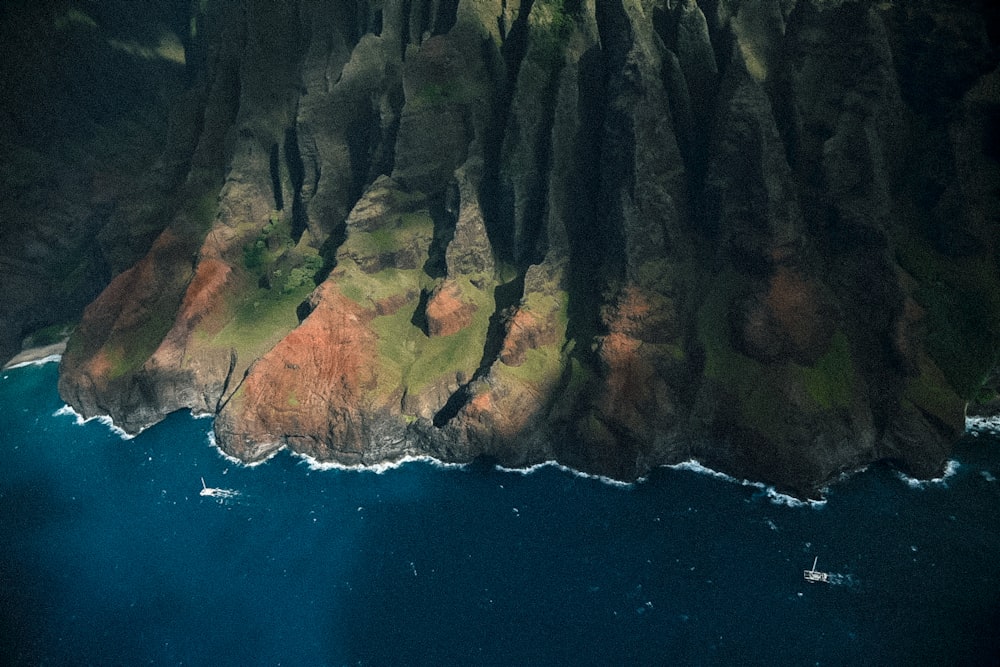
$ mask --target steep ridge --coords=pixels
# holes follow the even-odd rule
[[[283,446],[322,460],[367,464],[416,453],[459,462],[485,456],[513,466],[553,459],[585,471],[632,480],[652,467],[692,457],[729,472],[809,495],[842,471],[887,459],[917,477],[938,473],[964,424],[965,404],[992,399],[1000,344],[1000,273],[998,269],[995,128],[998,108],[996,34],[987,11],[959,3],[777,2],[619,0],[246,2],[205,4],[206,43],[201,122],[184,201],[148,254],[89,306],[64,358],[59,390],[84,415],[106,414],[133,432],[182,407],[215,414],[217,443],[234,456],[257,461]],[[930,92],[921,88],[913,68],[943,63]]]
[[[192,143],[197,134],[198,89],[185,89],[185,78],[198,68],[185,52],[187,13],[168,1],[146,9],[140,26],[129,21],[136,13],[120,0],[100,3],[99,7],[52,0],[12,0],[0,6],[0,41],[7,47],[0,68],[0,117],[0,271],[4,301],[0,313],[0,365],[16,354],[25,338],[28,346],[56,342],[115,275],[135,264],[148,250],[175,210],[173,196],[189,171]]]

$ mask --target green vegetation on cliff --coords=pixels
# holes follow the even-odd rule
[[[304,244],[296,244],[292,238],[290,217],[280,211],[272,211],[267,221],[242,249],[242,268],[246,270],[250,280],[232,281],[244,289],[226,295],[230,314],[229,321],[218,331],[202,331],[201,338],[214,347],[234,349],[243,357],[252,359],[262,355],[298,324],[302,305],[316,286],[316,277],[323,267],[323,261],[317,250]]]
[[[120,332],[107,343],[104,348],[110,364],[109,379],[116,379],[139,370],[160,345],[173,324],[173,314],[176,308],[164,305],[162,310],[154,310],[138,327]]]
[[[388,395],[400,388],[411,394],[417,395],[442,380],[447,384],[455,383],[457,375],[470,379],[478,367],[483,354],[489,321],[493,308],[492,298],[489,293],[476,287],[466,278],[459,278],[463,300],[474,307],[471,323],[450,335],[429,336],[413,322],[416,299],[411,299],[393,313],[376,317],[371,323],[378,336],[379,357],[387,362],[380,369],[379,394]],[[396,278],[399,272],[392,272]]]
[[[531,44],[527,57],[543,64],[556,65],[563,59],[563,50],[573,28],[573,13],[579,9],[580,0],[537,0],[532,7],[529,23],[531,30]]]
[[[181,28],[196,67],[175,119],[180,148],[164,159],[165,182],[150,184],[148,201],[112,187],[127,169],[89,171],[73,182],[74,196],[94,189],[108,205],[100,254],[75,238],[60,261],[43,258],[68,293],[80,293],[96,273],[127,269],[169,222],[153,252],[86,317],[67,357],[66,394],[89,409],[132,414],[134,422],[151,419],[148,406],[125,404],[120,395],[159,344],[156,361],[142,370],[156,412],[198,400],[211,410],[228,378],[245,377],[248,397],[238,420],[219,417],[235,448],[284,438],[354,462],[423,451],[469,458],[498,449],[512,461],[565,455],[575,465],[625,478],[697,451],[800,490],[888,452],[904,461],[931,461],[956,429],[956,406],[982,388],[1000,350],[1000,285],[995,248],[995,191],[987,176],[965,188],[962,178],[996,169],[995,153],[973,158],[996,100],[964,101],[954,114],[914,106],[903,43],[939,17],[930,2],[889,14],[863,2],[784,3],[781,11],[749,3],[535,1],[530,3],[385,3],[285,2],[260,12],[242,12],[240,3],[189,4]],[[962,15],[957,52],[977,51],[982,60],[945,91],[953,100],[997,60]],[[44,149],[12,142],[25,173],[6,169],[12,189],[29,189],[52,171]],[[142,119],[130,115],[93,133],[94,142],[130,154],[114,129],[141,136]],[[906,144],[925,133],[938,143],[912,152],[929,165],[913,186]],[[574,424],[586,436],[580,446],[542,440]],[[65,11],[59,31],[94,31],[90,21]],[[114,58],[142,57],[143,50],[115,48]],[[77,144],[70,167],[90,164]],[[9,235],[8,245],[46,242]],[[148,165],[149,150],[126,165]],[[82,208],[56,220],[89,216]]]
[[[855,370],[852,362],[848,339],[842,330],[838,330],[833,337],[826,352],[811,366],[793,365],[801,376],[812,400],[822,409],[847,408],[851,406],[856,390]]]
[[[941,370],[925,355],[921,355],[919,362],[919,373],[908,381],[903,397],[926,414],[931,415],[942,423],[951,425],[959,429],[964,427],[964,401],[951,387]]]
[[[400,391],[415,397],[440,385],[455,386],[458,377],[471,378],[482,358],[490,318],[495,308],[489,288],[492,276],[459,276],[451,279],[458,289],[460,302],[471,311],[471,321],[456,332],[445,335],[430,335],[418,324],[423,316],[421,294],[430,294],[441,282],[425,273],[423,265],[434,236],[434,222],[426,208],[406,213],[388,215],[369,229],[351,228],[338,254],[338,265],[332,276],[343,294],[373,314],[371,326],[377,335],[380,366],[376,370],[378,399],[383,401]],[[488,287],[482,289],[473,284],[472,279]]]
[[[811,366],[788,361],[772,364],[764,364],[734,349],[730,335],[729,307],[739,288],[739,276],[730,269],[717,276],[697,314],[697,337],[705,356],[703,375],[717,386],[719,391],[733,395],[742,417],[742,423],[736,426],[748,427],[761,434],[777,439],[789,437],[793,423],[816,413],[849,409],[856,399],[856,375],[846,335],[840,330],[833,337],[826,352]]]
[[[913,296],[926,311],[925,323],[928,351],[944,374],[954,391],[965,400],[973,399],[1000,359],[1000,270],[990,257],[982,253],[959,259],[944,256],[916,231],[897,229],[893,239],[899,264],[918,281]]]
[[[228,349],[236,349],[242,357],[255,358],[267,351],[298,324],[297,309],[315,287],[311,284],[306,284],[291,290],[255,289],[241,296],[233,303],[232,318],[218,333],[208,336],[207,341],[211,346]]]

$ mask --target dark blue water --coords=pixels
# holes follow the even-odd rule
[[[447,469],[417,462],[382,473],[315,469],[285,453],[256,468],[241,467],[223,458],[209,443],[210,422],[180,414],[128,441],[97,422],[78,424],[56,395],[56,363],[4,371],[0,377],[0,662],[16,664],[144,664],[233,665],[566,664],[967,665],[998,664],[1000,637],[1000,441],[989,431],[961,443],[953,476],[916,489],[888,469],[869,470],[833,487],[825,504],[815,507],[775,504],[766,490],[684,470],[663,469],[633,487],[611,485],[548,466],[525,476],[484,465]],[[801,572],[814,558],[834,576],[830,585],[804,583]],[[227,500],[199,496],[202,476],[211,485],[239,493]]]

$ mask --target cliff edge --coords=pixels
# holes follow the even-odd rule
[[[62,360],[60,392],[83,415],[106,414],[134,432],[181,408],[215,415],[216,441],[225,452],[252,462],[285,447],[319,459],[361,465],[422,453],[453,462],[486,457],[514,467],[552,459],[581,470],[631,481],[655,466],[695,458],[718,469],[808,496],[843,471],[885,460],[920,478],[937,474],[963,429],[966,404],[994,400],[1000,347],[1000,274],[997,127],[1000,87],[994,11],[965,2],[878,3],[859,0],[612,0],[480,0],[199,2],[199,67],[189,86],[198,109],[177,131],[190,136],[186,177],[174,187],[169,222],[142,258],[115,277],[86,310]]]

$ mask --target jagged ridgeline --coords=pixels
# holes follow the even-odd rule
[[[84,415],[105,413],[135,432],[181,407],[214,414],[218,445],[233,456],[257,461],[283,446],[322,460],[361,465],[420,453],[458,462],[486,456],[511,466],[553,459],[585,471],[631,480],[657,465],[695,457],[709,465],[808,495],[843,470],[889,459],[917,477],[939,472],[964,424],[965,403],[995,397],[1000,330],[996,124],[1000,99],[993,11],[967,2],[602,0],[204,1],[193,3],[187,47],[194,112],[173,131],[192,135],[188,176],[170,192],[171,219],[141,261],[118,275],[87,309],[63,359],[60,393]]]

